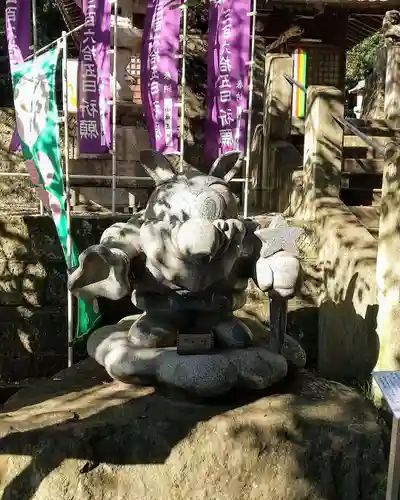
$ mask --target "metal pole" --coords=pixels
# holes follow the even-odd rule
[[[65,173],[66,195],[67,234],[67,266],[68,272],[71,268],[72,239],[71,230],[71,214],[70,187],[69,164],[69,149],[68,110],[68,83],[67,60],[68,54],[67,37],[67,33],[62,31],[63,49],[62,69],[63,87],[63,107],[64,129],[64,157]],[[73,362],[73,298],[71,293],[67,288],[67,315],[68,337],[68,367],[72,366]]]
[[[287,327],[288,302],[277,294],[271,293],[269,295],[270,328],[271,332],[271,340],[270,347],[273,348],[273,352],[281,354],[283,348],[285,335]]]
[[[33,59],[36,59],[37,48],[38,44],[37,29],[37,9],[36,0],[32,0],[32,16],[33,38],[33,44],[32,49]],[[40,215],[44,215],[44,207],[43,202],[40,198],[39,200],[40,208]]]
[[[36,15],[37,9],[36,0],[32,0],[32,16],[33,36],[33,57],[36,58],[37,44],[38,46],[37,39],[37,19]]]
[[[40,49],[36,51],[36,56],[46,51],[51,47],[56,44],[60,41],[63,40],[63,36],[61,36],[56,39]],[[67,31],[65,36],[67,37],[73,33],[78,31],[84,27],[86,23],[84,23],[73,29],[68,32]],[[24,61],[25,62],[33,58],[34,58],[34,54],[29,55]]]
[[[288,75],[284,75],[287,81],[293,85],[294,85],[304,92],[305,94],[307,91],[306,87],[305,87],[301,84],[295,80],[295,79]]]
[[[257,0],[253,0],[252,7],[252,12],[247,14],[252,17],[251,40],[250,59],[249,63],[250,67],[249,84],[249,92],[247,116],[248,118],[247,125],[246,151],[245,156],[245,172],[244,195],[244,218],[248,218],[248,208],[249,186],[250,164],[251,135],[252,125],[253,92],[254,72],[255,37],[256,20],[257,12]]]
[[[355,135],[361,139],[372,148],[376,150],[382,157],[386,157],[386,150],[382,147],[375,141],[359,130],[353,125],[348,121],[339,117],[333,117],[341,126],[346,128]],[[284,75],[287,81],[293,85],[297,87],[305,93],[307,92],[307,88],[302,85],[297,81],[288,75]]]
[[[71,179],[90,179],[97,180],[95,179],[111,180],[113,175],[79,174],[70,174],[69,177]],[[151,181],[151,178],[143,176],[131,176],[117,175],[116,178],[120,180],[143,181]],[[4,177],[8,176],[13,177],[30,177],[30,174],[26,172],[0,172],[0,177]]]
[[[355,135],[357,136],[370,146],[372,148],[376,150],[381,156],[385,157],[385,149],[381,147],[378,143],[371,139],[365,134],[359,130],[354,126],[346,120],[338,117],[335,117],[336,121],[340,123],[342,126],[346,128]]]
[[[103,180],[112,180],[112,175],[88,174],[70,174],[69,179],[80,179]],[[152,181],[151,178],[143,176],[134,176],[116,175],[117,181]],[[30,174],[26,172],[0,172],[0,178],[9,176],[12,177],[30,177]],[[230,183],[244,183],[246,178],[236,178],[236,177],[229,180]]]
[[[181,84],[181,95],[180,118],[180,157],[179,172],[183,174],[184,166],[184,138],[185,116],[185,100],[186,78],[186,65],[187,43],[187,0],[184,0],[183,4],[179,7],[183,10],[183,18],[182,41],[182,61]]]
[[[117,163],[116,125],[117,119],[117,43],[118,39],[117,35],[118,15],[118,0],[114,0],[114,21],[113,44],[113,72],[114,78],[113,78],[112,101],[113,99],[112,108],[112,214],[116,214],[116,185]]]

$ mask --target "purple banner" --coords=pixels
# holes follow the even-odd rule
[[[237,151],[244,152],[244,148],[246,128],[246,113],[248,97],[248,67],[250,47],[250,28],[251,18],[248,14],[251,10],[251,0],[211,0],[209,8],[208,57],[208,87],[207,91],[208,121],[205,132],[205,151],[208,160],[213,161],[220,155],[230,151]]]
[[[9,59],[11,71],[16,64],[22,63],[30,54],[31,34],[31,0],[6,0],[5,21],[6,37],[7,35]],[[18,151],[20,146],[17,132],[15,128],[11,141],[10,149],[14,152]]]
[[[178,61],[180,21],[180,8],[171,8],[172,0],[150,0],[148,4],[142,42],[141,67],[141,91],[145,117],[152,147],[156,150],[165,154],[178,152]]]
[[[80,48],[78,78],[79,82],[78,89],[79,106],[78,111],[78,135],[80,154],[101,154],[109,151],[111,138],[110,129],[110,28],[111,0],[83,0],[83,9],[86,24],[82,31]]]

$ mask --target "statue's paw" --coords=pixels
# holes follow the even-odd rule
[[[249,346],[252,339],[252,335],[250,329],[236,317],[233,316],[225,321],[223,321],[212,328],[218,345],[222,347],[228,347],[243,348]]]
[[[123,382],[130,383],[139,380],[143,381],[150,377],[155,378],[159,364],[159,357],[166,349],[161,349],[150,343],[151,337],[144,342],[145,332],[141,330],[141,338],[142,342],[138,343],[139,338],[135,334],[140,330],[136,328],[142,318],[139,315],[139,322],[137,318],[131,319],[127,318],[115,325],[110,325],[102,327],[93,332],[90,336],[87,343],[87,351],[90,357],[94,358],[101,366],[103,366],[111,378]],[[153,330],[153,341],[156,334]],[[176,333],[174,336],[176,342]]]
[[[134,320],[127,321],[123,320],[120,323],[112,325],[108,325],[101,327],[93,332],[89,337],[87,343],[87,349],[88,355],[96,360],[100,365],[104,366],[105,359],[108,353],[116,346],[125,345],[129,343],[128,337],[129,329],[134,322]]]
[[[260,257],[256,263],[256,278],[257,286],[263,291],[268,291],[273,290],[283,298],[290,298],[295,292],[300,270],[300,264],[297,257],[285,251],[280,251],[266,258]]]
[[[91,299],[95,297],[103,297],[113,300],[119,300],[128,294],[130,290],[128,275],[129,269],[129,260],[126,254],[122,251],[118,249],[111,249],[102,245],[96,245],[89,248],[79,256],[79,267],[70,274],[68,281],[68,287],[71,292],[83,298]]]
[[[178,331],[175,329],[162,318],[155,316],[145,315],[132,325],[129,331],[129,341],[136,347],[171,347],[176,346]]]
[[[242,242],[246,232],[246,227],[244,223],[238,219],[217,219],[212,223],[224,234],[228,241],[233,241],[233,240],[237,241]]]

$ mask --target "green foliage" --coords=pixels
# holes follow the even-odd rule
[[[378,32],[364,40],[350,50],[347,54],[347,63],[346,80],[353,83],[363,79],[372,69],[373,69],[378,52],[383,46],[384,40],[382,32]]]
[[[61,34],[62,30],[66,29],[64,22],[54,0],[36,0],[37,4],[37,21],[38,43],[38,48],[42,47],[62,35]]]

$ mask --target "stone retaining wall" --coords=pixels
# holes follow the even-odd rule
[[[66,309],[66,270],[64,260],[53,222],[49,217],[31,216],[0,216],[0,382],[17,381],[34,377],[43,377],[53,374],[66,366],[66,344],[67,332]],[[117,219],[111,216],[95,218],[73,218],[72,223],[73,234],[78,247],[82,249],[99,241],[102,231]]]
[[[311,285],[311,294],[318,308],[318,331],[317,370],[323,376],[334,380],[353,379],[367,380],[375,365],[378,357],[379,343],[376,331],[377,310],[376,269],[377,241],[353,213],[337,198],[326,198],[316,200],[313,211],[316,215],[312,222],[308,221],[312,238],[312,256],[315,257],[314,265],[304,269],[307,283]]]
[[[10,212],[38,212],[39,208],[39,204],[33,187],[28,178],[12,176],[4,176],[0,175],[0,212],[5,211]],[[10,108],[0,108],[0,173],[7,172],[21,173],[26,171],[21,154],[15,154],[10,152],[9,147],[15,123],[14,110]]]

